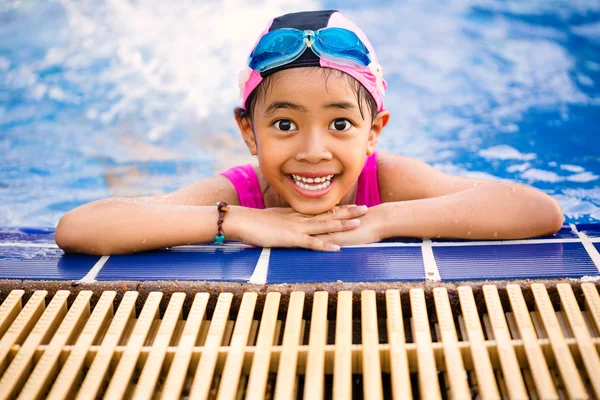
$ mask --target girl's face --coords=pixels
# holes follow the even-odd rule
[[[312,215],[319,214],[331,209],[355,186],[367,156],[372,154],[381,131],[390,116],[387,111],[380,112],[373,122],[366,102],[362,104],[364,118],[360,112],[356,94],[350,83],[350,77],[336,71],[331,73],[318,69],[294,68],[278,72],[265,94],[255,105],[252,127],[248,120],[238,118],[238,123],[251,153],[258,156],[261,172],[271,187],[292,207],[300,213]]]

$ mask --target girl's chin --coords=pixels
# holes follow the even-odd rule
[[[307,202],[297,201],[288,202],[292,208],[297,212],[306,215],[317,215],[322,214],[334,208],[338,204],[335,202],[328,201],[326,202],[314,202],[317,204],[307,204]]]

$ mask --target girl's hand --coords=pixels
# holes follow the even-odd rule
[[[381,213],[378,218],[378,207],[372,207],[368,213],[359,218],[361,224],[355,229],[342,232],[332,232],[316,235],[316,238],[330,244],[343,245],[355,245],[378,242],[384,239],[381,233]]]
[[[351,205],[336,207],[324,213],[315,216],[300,214],[290,208],[272,208],[261,210],[238,207],[232,207],[225,218],[225,222],[230,226],[224,227],[225,235],[230,230],[232,239],[248,244],[261,247],[298,247],[316,250],[331,251],[339,251],[339,246],[332,243],[327,243],[317,235],[338,233],[355,230],[360,224],[358,217],[365,216],[368,207]]]

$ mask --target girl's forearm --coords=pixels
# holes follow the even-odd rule
[[[123,254],[173,246],[213,241],[217,231],[218,212],[216,206],[187,206],[149,202],[138,199],[109,199],[86,204],[66,214],[59,222],[56,232],[56,242],[64,251],[103,255],[114,254]],[[227,239],[232,239],[234,235],[231,215],[226,215],[223,226]],[[239,207],[232,207],[229,211],[235,213]]]
[[[460,192],[440,197],[400,202],[385,203],[377,207],[383,207],[382,213],[385,217],[381,230],[384,238],[398,236],[436,238],[493,239],[516,239],[540,236],[554,233],[559,230],[565,220],[557,201],[542,192],[530,187],[518,184],[493,182]]]

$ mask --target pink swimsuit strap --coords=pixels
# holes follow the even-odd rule
[[[220,174],[229,179],[236,189],[241,206],[252,208],[265,209],[263,198],[254,168],[250,163],[246,165],[238,166],[229,169]],[[357,186],[356,204],[371,207],[381,204],[378,182],[377,159],[376,151],[372,156],[367,157],[365,164],[358,179]]]

